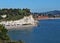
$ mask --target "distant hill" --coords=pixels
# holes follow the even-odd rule
[[[46,14],[54,14],[52,15],[60,14],[60,11],[59,10],[56,10],[52,11],[46,12]]]
[[[60,11],[58,10],[53,10],[55,11],[51,11],[42,13],[43,14],[49,14],[56,15],[60,15]]]

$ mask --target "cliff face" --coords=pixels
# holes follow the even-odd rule
[[[13,21],[6,21],[0,22],[0,24],[10,25],[11,23],[11,25],[18,24],[22,25],[23,24],[34,24],[34,20],[35,21],[32,15],[28,16],[23,16],[25,17],[19,20]]]

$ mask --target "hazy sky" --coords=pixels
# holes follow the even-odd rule
[[[54,10],[60,10],[60,0],[0,0],[0,8],[28,8],[32,10],[30,11],[37,12],[42,12]]]

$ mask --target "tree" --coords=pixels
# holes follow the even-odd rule
[[[6,21],[4,20],[17,20],[23,18],[25,16],[29,16],[31,14],[30,9],[26,8],[27,9],[22,8],[24,9],[18,9],[20,8],[16,9],[17,8],[11,9],[13,8],[8,9],[4,8],[5,9],[0,9],[0,21],[2,20]],[[6,15],[8,16],[4,19],[5,18],[1,18],[1,15]]]
[[[11,41],[7,33],[9,31],[2,25],[0,25],[0,43],[25,43],[21,40],[17,41]]]
[[[2,25],[0,25],[0,41],[3,43],[4,43],[9,40],[8,33],[7,35],[8,30],[6,30],[6,28]]]

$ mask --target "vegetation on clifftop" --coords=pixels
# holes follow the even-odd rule
[[[0,16],[0,20],[6,20],[4,21],[11,20],[17,20],[23,18],[25,16],[29,16],[31,12],[30,13],[30,9],[25,8],[27,9],[11,9],[13,8],[8,9],[4,8],[5,9],[0,9]],[[6,18],[2,18],[1,16],[3,15],[7,15],[7,17]]]

